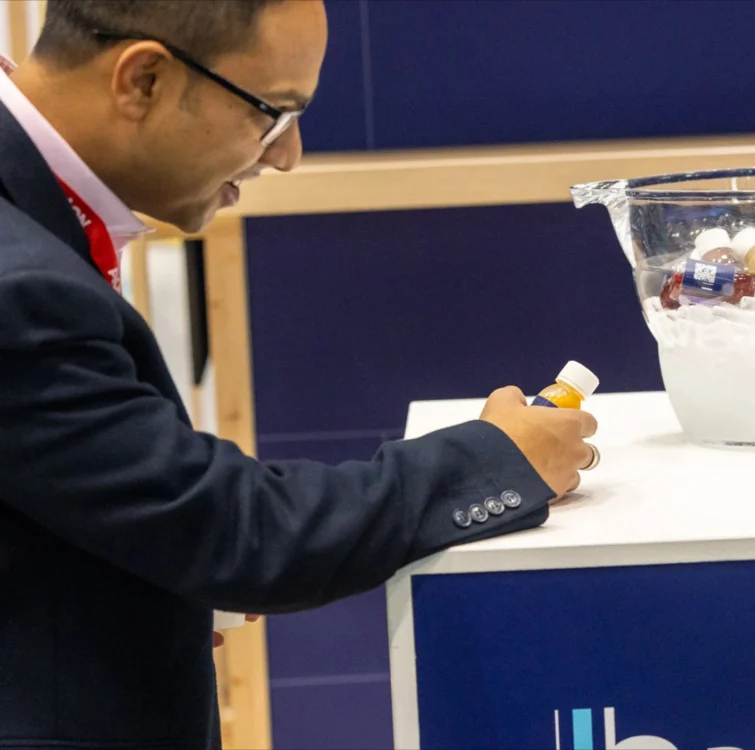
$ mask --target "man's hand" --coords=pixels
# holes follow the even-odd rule
[[[213,647],[216,648],[223,645],[224,641],[224,636],[219,632],[213,630]],[[247,622],[255,622],[260,619],[260,615],[252,614],[247,614],[245,618]]]
[[[486,403],[480,418],[497,426],[515,443],[541,477],[559,497],[576,488],[580,484],[579,470],[589,465],[592,458],[592,450],[583,440],[594,435],[597,429],[597,422],[592,415],[581,410],[528,406],[521,390],[511,386],[495,391]]]

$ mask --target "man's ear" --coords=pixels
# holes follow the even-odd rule
[[[131,44],[117,57],[112,73],[111,86],[115,105],[123,116],[133,121],[138,121],[144,118],[160,99],[171,95],[175,96],[175,92],[183,90],[187,82],[186,71],[179,66],[173,64],[173,59],[164,47],[157,42],[145,41]]]

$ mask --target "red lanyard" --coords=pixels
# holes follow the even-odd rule
[[[99,216],[78,194],[59,177],[57,178],[87,237],[91,256],[102,275],[120,295],[121,291],[121,283],[119,259],[109,233],[103,221]]]

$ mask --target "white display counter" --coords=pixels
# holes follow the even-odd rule
[[[525,750],[581,750],[752,747],[755,732],[755,452],[711,449],[687,444],[664,393],[597,395],[586,404],[601,425],[594,441],[604,458],[596,471],[584,474],[580,489],[552,508],[549,520],[540,528],[454,548],[404,569],[387,585],[395,746],[399,750],[414,748]],[[408,438],[479,417],[484,400],[417,402],[410,405],[406,433]]]

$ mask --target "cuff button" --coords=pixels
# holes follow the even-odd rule
[[[483,505],[479,504],[472,504],[469,509],[469,515],[474,522],[481,524],[487,521],[489,517],[489,512]]]
[[[518,492],[511,490],[505,491],[501,494],[501,500],[505,507],[513,509],[517,508],[521,505],[522,499]]]
[[[504,503],[500,498],[490,496],[483,502],[486,509],[491,515],[498,516],[502,515],[506,509]]]
[[[452,516],[454,524],[461,528],[467,528],[471,525],[472,521],[470,515],[466,510],[458,509],[453,512]]]

